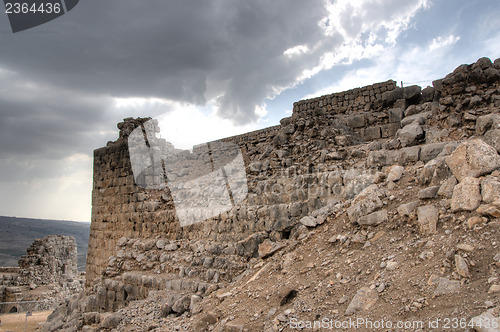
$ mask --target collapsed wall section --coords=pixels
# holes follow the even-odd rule
[[[0,302],[39,301],[26,303],[11,303],[0,305],[0,313],[19,311],[42,310],[48,310],[58,304],[54,301],[67,299],[72,295],[82,290],[82,285],[78,279],[77,262],[77,246],[75,238],[71,236],[50,235],[40,239],[36,239],[27,250],[26,254],[19,259],[19,267],[0,268]]]

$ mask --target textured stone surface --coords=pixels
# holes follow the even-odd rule
[[[424,132],[422,127],[417,121],[411,122],[413,123],[407,125],[398,131],[397,136],[403,147],[406,147],[415,145],[422,141],[424,137]]]
[[[446,162],[457,179],[461,182],[466,177],[476,177],[487,174],[499,168],[500,166],[500,157],[497,150],[480,139],[474,139],[461,144],[457,148],[450,156],[446,157]]]
[[[26,254],[18,260],[19,268],[0,268],[0,302],[28,301],[49,299],[51,300],[68,298],[82,290],[82,284],[77,271],[77,246],[75,238],[70,236],[51,235],[40,239],[36,239],[28,249]],[[53,307],[55,303],[49,302],[39,304],[31,303],[26,305],[28,310],[47,310]],[[5,279],[3,277],[2,272],[8,272],[9,278]],[[8,311],[12,304],[0,308]]]
[[[436,233],[436,227],[439,215],[439,210],[433,205],[426,205],[418,208],[417,212],[418,216],[418,222],[420,230],[422,234],[431,234]]]
[[[397,165],[393,166],[392,166],[389,171],[387,177],[387,181],[398,181],[402,176],[404,171],[404,167]]]
[[[351,315],[360,312],[365,312],[371,308],[378,300],[378,294],[376,290],[367,287],[363,287],[359,289],[346,310],[345,315]]]
[[[479,179],[471,177],[467,177],[462,179],[461,183],[455,186],[451,202],[451,209],[453,212],[462,211],[472,211],[478,208],[481,202],[480,181]]]
[[[383,206],[383,204],[380,198],[385,194],[379,189],[377,185],[371,185],[363,190],[353,201],[352,205],[347,209],[347,213],[351,222],[356,223],[358,219],[371,213]]]

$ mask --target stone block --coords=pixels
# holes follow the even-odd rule
[[[349,127],[354,129],[357,128],[361,128],[366,126],[366,117],[363,115],[351,115],[346,118],[346,123]]]
[[[400,123],[403,117],[403,108],[393,108],[389,110],[389,123]]]
[[[381,138],[381,127],[379,126],[373,126],[364,129],[363,132],[362,137],[363,135],[363,139],[368,141],[377,139]]]
[[[471,177],[467,177],[462,179],[462,180],[459,184],[455,186],[451,202],[451,209],[453,212],[464,211],[473,211],[478,208],[481,202],[480,184],[480,180],[476,178]]]
[[[424,139],[425,135],[422,126],[417,122],[412,122],[411,124],[407,125],[401,129],[397,133],[397,137],[401,143],[402,147],[414,146],[420,143]]]
[[[435,158],[441,153],[443,149],[448,143],[447,142],[444,142],[440,143],[436,143],[428,144],[421,146],[420,155],[420,160],[421,160],[426,163],[431,160]]]
[[[422,234],[432,234],[436,233],[436,227],[439,215],[439,210],[433,205],[426,205],[418,208],[417,212],[418,218],[418,222],[420,230]]]
[[[500,157],[497,150],[480,139],[474,139],[461,144],[454,150],[452,154],[446,157],[446,162],[455,176],[460,182],[467,177],[476,177],[487,174],[499,168],[500,168]]]
[[[400,122],[394,122],[396,123],[391,123],[384,125],[381,126],[381,132],[382,138],[387,138],[394,137],[399,129],[401,128]]]

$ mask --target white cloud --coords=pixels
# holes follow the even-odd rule
[[[430,52],[434,51],[440,48],[446,47],[454,44],[460,40],[460,37],[452,34],[453,35],[451,35],[447,37],[440,36],[432,40],[428,48]]]
[[[450,62],[450,53],[454,44],[460,40],[459,36],[451,35],[446,37],[440,36],[431,39],[427,44],[420,46],[412,46],[408,48],[404,48],[396,45],[376,49],[368,58],[372,61],[371,65],[349,71],[339,80],[330,86],[322,88],[303,97],[306,98],[311,98],[323,95],[347,90],[391,79],[397,80],[398,86],[402,80],[404,85],[415,84],[423,86],[431,85],[432,81],[443,77],[448,73],[452,71],[456,65],[454,62]]]
[[[291,57],[302,54],[302,53],[306,53],[310,51],[308,46],[306,45],[299,45],[286,49],[283,54],[291,58]]]
[[[0,209],[3,215],[49,219],[60,219],[80,221],[90,221],[90,210],[91,198],[90,191],[92,187],[92,157],[82,154],[75,154],[61,160],[56,161],[42,160],[35,160],[28,166],[23,166],[14,161],[14,166],[25,168],[24,173],[30,171],[41,173],[51,173],[51,175],[34,178],[27,174],[26,179],[21,176],[12,182],[8,180],[0,182],[1,189],[0,194]]]

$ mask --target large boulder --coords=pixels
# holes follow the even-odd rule
[[[471,177],[465,177],[459,184],[455,186],[451,202],[451,209],[453,212],[462,211],[473,211],[478,208],[481,202],[480,181],[479,179]]]
[[[446,157],[446,162],[453,174],[460,182],[467,177],[478,177],[492,172],[500,167],[500,157],[497,150],[480,139],[473,139],[459,145],[452,154]]]

